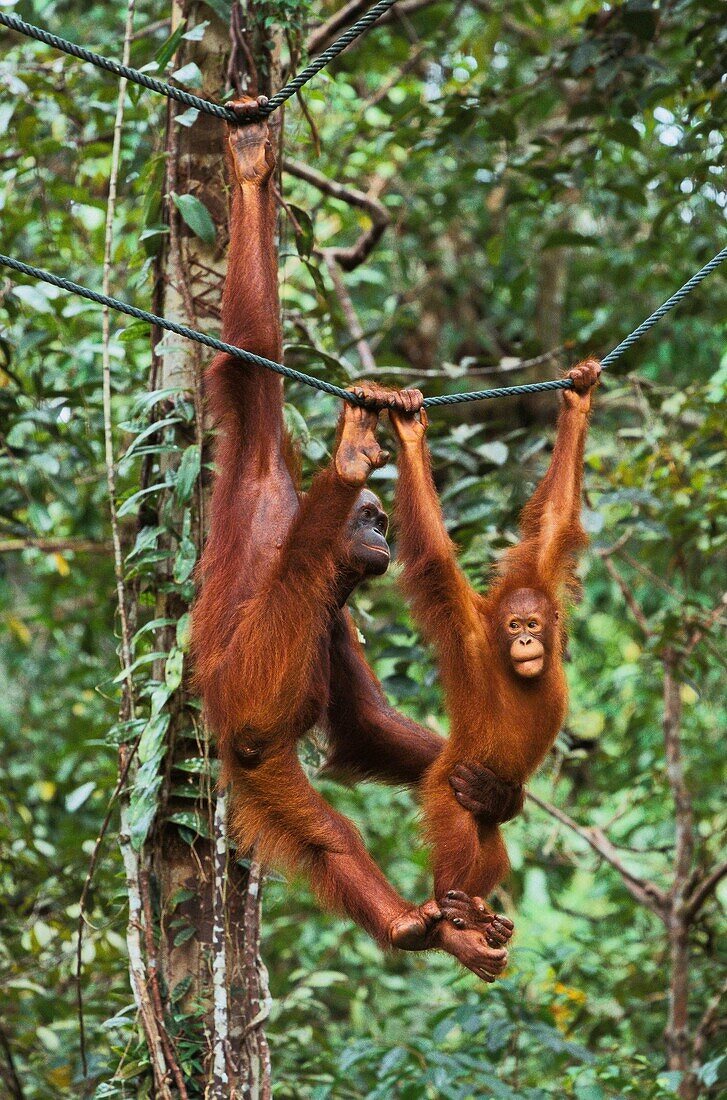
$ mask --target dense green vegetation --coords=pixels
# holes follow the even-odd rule
[[[263,947],[274,1003],[267,1030],[278,1097],[606,1098],[717,1095],[727,1077],[719,1030],[719,894],[717,882],[683,926],[689,948],[670,942],[665,921],[625,886],[635,875],[684,901],[724,857],[722,652],[717,641],[725,562],[724,404],[727,376],[724,276],[719,272],[604,378],[588,449],[586,522],[593,542],[583,564],[583,599],[573,611],[568,672],[572,696],[567,725],[532,791],[581,827],[578,833],[535,802],[507,830],[514,871],[499,902],[517,913],[518,935],[506,979],[486,989],[441,956],[384,957],[351,923],[322,914],[305,887],[271,877],[265,889]],[[724,244],[725,25],[719,0],[544,3],[499,1],[425,4],[381,27],[306,91],[307,120],[295,105],[285,118],[287,155],[381,200],[392,223],[367,261],[343,278],[380,376],[436,393],[554,375],[582,352],[605,353]],[[13,1063],[26,1100],[82,1095],[74,981],[78,904],[91,852],[117,779],[118,634],[103,452],[100,313],[87,303],[0,272],[0,1081],[10,1090]],[[100,288],[115,81],[5,31],[0,68],[2,251]],[[446,515],[470,576],[484,585],[493,556],[515,539],[517,514],[546,462],[557,402],[543,396],[436,411],[430,433]],[[353,244],[367,216],[286,173],[283,194],[294,210],[281,224],[282,288],[289,363],[339,381],[362,372],[354,335],[320,249]],[[125,959],[126,894],[114,816],[89,897],[83,983],[91,1076],[97,1097],[148,1095]],[[163,101],[133,88],[127,105],[112,282],[118,296],[149,307],[152,259],[166,230],[160,219]],[[418,719],[446,729],[434,665],[411,625],[393,570],[355,599],[355,615],[390,698]],[[120,519],[127,549],[137,536],[140,466],[161,461],[141,444],[123,457],[149,420],[147,329],[113,317],[111,351]],[[424,899],[430,885],[413,802],[407,794],[367,784],[351,792],[325,780],[324,793],[359,824],[374,855],[406,897]],[[118,57],[125,8],[122,4],[23,3],[20,15]],[[338,409],[331,399],[292,385],[286,393],[307,476],[326,458]],[[663,1029],[688,979],[686,1062]],[[169,37],[165,26],[133,43],[133,64],[148,64]],[[320,16],[289,0],[270,6],[270,25]],[[166,508],[165,524],[183,542],[184,485]],[[168,16],[167,6],[145,1],[136,15],[139,28]],[[377,473],[373,486],[391,505],[394,466]],[[139,677],[147,676],[152,645],[150,633],[138,641]],[[191,422],[192,402],[173,394],[173,417]],[[154,593],[142,586],[142,622],[154,618]],[[178,474],[179,445],[170,441],[164,458]],[[621,871],[595,852],[583,830],[612,855]],[[518,371],[518,362],[553,351],[553,357]],[[131,557],[129,583],[144,572]]]

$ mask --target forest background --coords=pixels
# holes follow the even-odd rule
[[[485,988],[439,955],[385,956],[349,922],[321,912],[304,885],[266,878],[260,932],[255,862],[214,865],[225,805],[215,794],[213,748],[185,686],[188,610],[210,477],[199,384],[205,356],[113,314],[105,337],[98,307],[0,271],[0,1089],[11,1098],[213,1096],[270,1094],[282,1097],[666,1098],[719,1095],[727,1082],[718,927],[725,895],[723,729],[725,529],[724,412],[727,371],[724,274],[718,272],[603,378],[588,446],[584,591],[569,628],[570,715],[521,818],[506,828],[514,869],[497,902],[517,915],[518,934],[506,979]],[[281,280],[287,363],[340,383],[362,375],[436,394],[551,377],[586,353],[604,354],[724,245],[727,26],[720,0],[545,3],[541,0],[406,0],[285,109]],[[226,238],[220,126],[132,86],[118,127],[116,79],[2,29],[0,64],[0,212],[3,251],[100,290],[105,275],[118,297],[216,331]],[[484,586],[492,558],[515,539],[517,514],[547,460],[558,400],[551,395],[434,409],[429,434],[446,517],[471,580]],[[262,0],[242,13],[224,0],[181,6],[138,0],[130,38],[131,63],[219,100],[231,71],[257,72],[261,90],[328,44],[364,5]],[[354,615],[391,701],[438,731],[446,728],[433,660],[412,626],[393,569],[355,598]],[[428,871],[413,798],[397,790],[317,781],[334,804],[357,820],[376,859],[408,899],[428,896]],[[20,5],[21,16],[112,57],[121,57],[126,7],[38,0]],[[330,453],[337,402],[297,385],[286,385],[287,419],[303,453],[305,481]],[[119,183],[109,263],[103,268],[110,178]],[[387,465],[372,481],[390,507],[396,470]],[[82,1055],[76,980],[79,919],[84,1038]]]

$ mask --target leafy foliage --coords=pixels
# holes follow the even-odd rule
[[[548,377],[582,351],[607,350],[717,250],[724,211],[724,19],[718,0],[555,4],[430,4],[401,22],[387,21],[305,91],[308,118],[293,107],[286,118],[286,149],[331,177],[379,195],[394,223],[366,263],[344,279],[383,378],[446,393],[494,378]],[[168,589],[188,602],[197,550],[193,503],[201,468],[191,397],[175,390],[148,392],[149,338],[144,326],[119,322],[112,335],[113,411],[127,577],[142,593],[132,657],[145,710],[136,723],[118,725],[118,637],[104,474],[99,311],[50,287],[4,281],[0,289],[0,542],[20,539],[28,548],[0,554],[0,724],[4,748],[0,764],[0,1067],[10,1049],[28,1099],[82,1095],[73,977],[78,903],[93,845],[116,781],[116,746],[142,735],[130,819],[132,842],[139,848],[154,817],[168,715],[164,706],[182,681],[189,620],[158,623],[151,580],[160,561],[169,562]],[[507,889],[519,915],[514,961],[505,981],[484,990],[440,957],[385,957],[349,923],[321,913],[305,887],[269,879],[263,945],[275,1002],[268,1030],[279,1097],[492,1097],[659,1098],[676,1094],[680,1076],[665,1069],[668,950],[663,928],[580,838],[533,806],[507,829],[515,867]],[[571,711],[556,751],[533,790],[584,825],[606,828],[629,867],[669,887],[675,815],[661,736],[663,654],[679,653],[683,751],[696,822],[698,870],[719,857],[723,657],[709,626],[725,572],[724,401],[727,378],[722,277],[717,274],[604,381],[588,452],[587,522],[593,541],[571,625]],[[4,251],[100,287],[115,82],[8,32],[0,68],[0,199]],[[470,577],[484,585],[493,556],[513,541],[517,513],[545,462],[555,402],[540,396],[531,402],[468,406],[432,417],[431,440],[446,514]],[[354,243],[366,214],[287,175],[281,247],[288,361],[338,382],[360,372],[355,335],[317,249]],[[126,972],[124,873],[115,843],[108,840],[93,881],[83,953],[90,1073],[99,1097],[149,1095]],[[160,220],[162,102],[130,88],[114,254],[114,294],[149,307],[151,262],[167,230]],[[390,698],[420,720],[444,728],[434,665],[411,626],[393,571],[357,598],[356,617]],[[324,793],[358,822],[374,855],[406,897],[425,898],[429,877],[410,796],[370,785],[349,792],[327,782]],[[74,5],[57,0],[23,9],[28,18],[115,55],[123,13],[119,5],[87,4],[80,30]],[[306,478],[331,447],[335,402],[291,385],[287,420],[302,449]],[[718,899],[710,896],[693,931],[691,1023],[695,1028],[716,988]],[[170,74],[175,43],[165,27],[134,42],[132,65],[156,62]],[[189,230],[212,242],[216,225],[198,198],[179,193],[174,200]],[[717,1095],[727,1071],[711,1032],[701,1058],[701,1086]],[[645,615],[646,632],[631,615],[606,562],[612,562]],[[270,9],[270,24],[301,21],[308,8],[287,1]],[[175,820],[188,838],[207,826],[190,809]],[[373,483],[390,505],[395,471],[387,466]],[[166,6],[146,5],[138,25],[167,17]],[[210,778],[206,747],[201,744],[195,773]],[[555,359],[517,370],[519,363],[555,349]],[[198,1053],[181,1034],[180,1053],[190,1067]],[[158,627],[166,627],[167,649],[154,648]]]

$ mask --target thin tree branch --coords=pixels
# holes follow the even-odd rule
[[[0,1077],[5,1083],[9,1091],[10,1100],[24,1100],[25,1095],[16,1068],[10,1043],[3,1027],[0,1024],[0,1048],[2,1052],[6,1068],[0,1067]]]
[[[129,911],[126,936],[131,984],[135,1001],[141,1017],[154,1079],[155,1095],[161,1100],[172,1100],[168,1071],[153,1005],[148,990],[141,935],[143,912],[140,887],[140,859],[131,842],[128,801],[124,799],[121,804],[121,818],[119,842],[125,869]],[[127,763],[123,746],[120,752],[122,769]]]
[[[328,20],[312,31],[306,44],[306,51],[313,56],[322,52],[349,26],[371,6],[371,0],[351,0]],[[374,26],[378,26],[391,21],[400,14],[411,14],[441,1],[439,0],[401,0],[395,8],[381,16]]]
[[[133,42],[153,34],[162,29],[169,29],[171,25],[171,21],[168,17],[154,21],[148,24],[144,27],[133,32],[132,38]]]
[[[691,872],[694,847],[692,802],[691,795],[685,780],[681,747],[681,715],[682,709],[680,687],[676,674],[676,655],[669,649],[663,656],[664,680],[663,694],[664,700],[664,710],[662,724],[668,782],[671,789],[675,808],[676,834],[673,896],[683,901]]]
[[[694,848],[694,823],[691,795],[684,776],[681,741],[681,686],[677,677],[677,659],[673,650],[667,648],[662,659],[664,672],[662,724],[667,776],[674,804],[676,838],[675,843],[673,881],[669,894],[669,918],[667,924],[670,954],[669,1005],[665,1037],[668,1068],[686,1075],[680,1085],[680,1095],[686,1098],[695,1095],[689,1073],[689,1006],[690,984],[689,961],[689,915],[687,909],[687,897],[690,886]]]
[[[725,1028],[727,1024],[720,1011],[723,999],[727,996],[727,979],[711,998],[696,1029],[693,1046],[694,1058],[694,1071],[699,1070],[706,1045],[712,1033],[720,1027]]]
[[[695,629],[685,648],[685,654],[689,655],[703,638],[720,619],[727,608],[727,592],[725,592],[717,605],[702,624]]]
[[[518,37],[532,45],[540,45],[541,37],[537,31],[532,28],[519,23],[509,17],[500,9],[494,9],[490,0],[470,0],[473,6],[487,16],[495,16],[499,19],[504,30],[516,37]]]
[[[727,876],[727,859],[723,863],[719,864],[699,882],[686,902],[686,916],[689,921],[693,921],[708,898],[716,889],[721,880]]]
[[[323,193],[365,211],[371,219],[371,227],[362,233],[355,245],[348,248],[332,247],[325,249],[329,256],[334,259],[343,270],[350,271],[354,269],[366,260],[391,222],[391,217],[385,206],[376,198],[359,190],[329,178],[317,170],[299,162],[285,158],[282,164],[285,170],[313,186]]]
[[[108,554],[114,550],[113,540],[91,540],[68,538],[40,538],[30,537],[0,540],[0,553],[20,552],[29,549],[38,549],[48,553],[76,552],[81,553],[97,553]]]
[[[359,356],[362,368],[366,375],[375,374],[377,369],[375,358],[368,342],[351,298],[346,287],[337,261],[327,249],[321,249],[320,253],[330,276],[350,333]]]
[[[266,1037],[262,1026],[269,1015],[272,1002],[269,991],[267,970],[260,955],[260,910],[259,897],[262,886],[262,869],[254,848],[250,860],[243,915],[244,929],[244,962],[245,982],[248,993],[249,1012],[239,1044],[250,1044],[254,1033],[257,1050],[263,1069],[259,1100],[271,1100],[271,1087],[270,1054]]]
[[[412,366],[389,366],[378,368],[373,373],[383,376],[405,376],[413,379],[430,378],[445,380],[475,376],[485,376],[495,374],[505,374],[529,368],[541,364],[545,361],[557,357],[557,350],[553,352],[548,352],[528,360],[517,360],[517,362],[507,362],[503,365],[497,364],[479,367],[469,367],[455,372],[445,369],[422,369],[418,370]],[[630,533],[624,537],[630,538]],[[364,331],[364,337],[368,336]]]
[[[226,899],[226,879],[228,848],[226,823],[228,799],[226,791],[220,791],[217,796],[214,815],[213,848],[214,877],[213,894],[213,922],[211,939],[212,955],[212,980],[213,996],[212,1079],[209,1091],[210,1100],[226,1100],[229,1095],[229,1076],[227,1066],[227,1049],[229,1041],[229,1012],[227,986],[226,932],[225,923]]]
[[[184,310],[186,323],[194,328],[198,327],[197,315],[188,277],[180,231],[180,216],[176,205],[169,202],[169,231],[170,258],[175,278],[175,288],[180,296]],[[195,440],[200,455],[204,455],[204,411],[202,393],[203,360],[200,345],[193,343],[190,348],[194,377],[193,399],[195,411],[194,424]],[[178,127],[174,125],[174,115],[177,109],[175,104],[168,129],[169,137],[169,153],[167,164],[169,195],[179,191],[178,176]],[[203,545],[205,533],[205,504],[202,477],[197,477],[198,533],[197,546]]]
[[[176,1051],[165,1024],[164,1011],[159,983],[157,959],[150,894],[149,871],[143,868],[139,876],[140,891],[142,902],[144,935],[146,950],[148,980],[150,987],[159,1034],[167,1065],[171,1071],[181,1100],[188,1100],[188,1094]]]
[[[121,662],[124,673],[125,692],[133,718],[133,691],[131,639],[124,580],[123,555],[116,506],[116,481],[111,400],[110,333],[110,308],[104,306],[102,316],[102,393],[104,436],[104,455],[113,550],[117,600],[121,631]],[[127,81],[121,77],[119,81],[114,126],[106,213],[102,289],[107,296],[110,291],[114,228]],[[85,923],[85,905],[91,880],[88,876],[81,895],[77,943],[76,970],[77,1009],[79,1025],[79,1039],[83,1076],[88,1077],[86,1051],[82,983],[82,942]],[[127,67],[129,63],[136,0],[127,0],[126,18],[121,63]],[[131,762],[122,767],[116,790],[122,790]],[[101,838],[99,838],[89,868],[89,875],[93,875]]]
[[[649,637],[650,631],[647,618],[624,578],[615,567],[609,555],[611,550],[598,552],[607,571],[619,588],[627,605],[635,620],[645,637]]]
[[[606,835],[596,827],[585,827],[578,824],[563,811],[528,790],[527,797],[546,812],[578,835],[599,855],[615,869],[622,878],[627,889],[635,899],[656,914],[661,920],[665,922],[668,902],[667,895],[653,881],[639,877],[627,868],[620,857],[616,848]]]

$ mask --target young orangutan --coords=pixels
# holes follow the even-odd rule
[[[221,353],[206,371],[205,388],[219,430],[215,455],[217,474],[212,498],[210,530],[200,569],[201,590],[194,609],[192,641],[196,681],[218,742],[223,784],[231,784],[231,831],[244,851],[257,839],[262,860],[307,872],[323,904],[346,912],[383,945],[416,950],[439,946],[491,981],[505,965],[505,951],[492,949],[481,936],[475,950],[451,923],[445,925],[432,901],[418,908],[401,899],[370,858],[353,823],[334,811],[310,784],[298,760],[295,743],[315,725],[325,730],[330,744],[329,768],[346,778],[373,778],[414,787],[443,749],[442,739],[391,709],[366,661],[345,604],[353,589],[366,578],[383,574],[388,567],[387,518],[377,497],[363,486],[369,473],[387,460],[374,437],[379,408],[385,405],[409,412],[419,395],[391,393],[366,383],[353,389],[371,408],[344,405],[332,464],[315,478],[307,496],[299,493],[283,422],[281,378]],[[223,339],[276,361],[282,356],[274,235],[277,211],[273,181],[275,160],[267,123],[249,123],[228,129],[232,195],[229,263],[222,305]],[[473,814],[483,809],[478,800],[485,773],[452,778]]]
[[[565,639],[562,611],[567,592],[577,586],[573,572],[577,553],[587,542],[580,520],[583,459],[592,392],[601,372],[600,364],[590,358],[568,372],[575,388],[565,391],[550,468],[521,515],[521,542],[505,554],[496,579],[486,596],[474,591],[459,568],[438,501],[425,440],[426,416],[393,411],[390,415],[401,443],[397,505],[405,590],[412,600],[414,615],[436,650],[452,730],[445,749],[427,772],[423,787],[423,810],[427,835],[433,845],[434,895],[444,916],[468,936],[484,930],[491,942],[502,943],[513,931],[500,921],[495,929],[483,900],[506,875],[509,864],[499,825],[519,813],[523,803],[523,783],[538,767],[555,740],[566,713],[567,691],[562,661]],[[489,768],[491,783],[488,812],[472,817],[455,796],[448,779],[467,781],[473,766]]]

